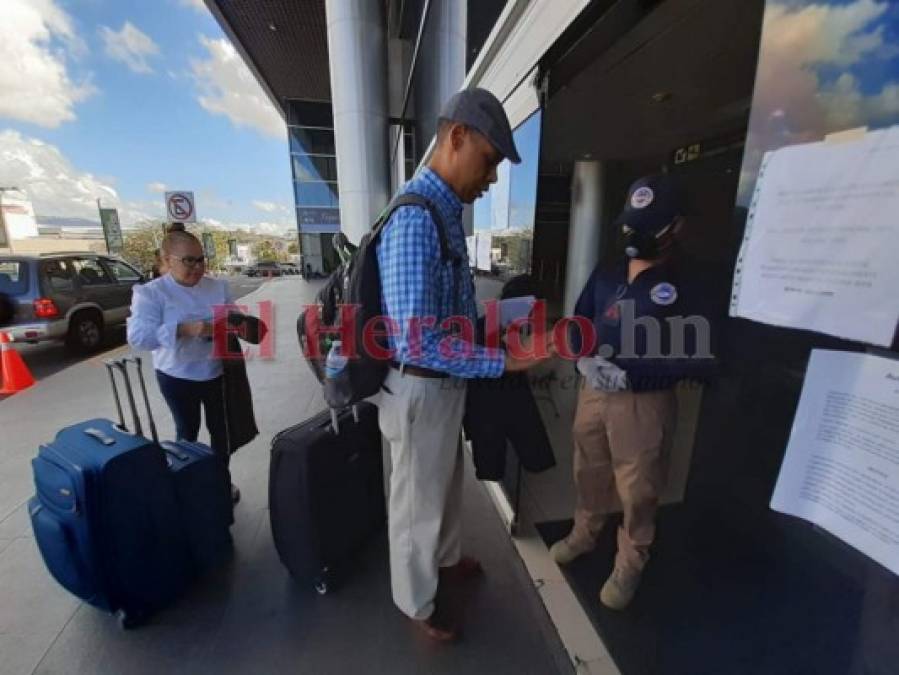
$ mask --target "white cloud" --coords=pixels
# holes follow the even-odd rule
[[[882,0],[856,0],[848,4],[839,5],[811,4],[798,10],[774,3],[765,15],[766,46],[793,62],[825,64],[848,66],[855,64],[868,54],[880,50],[884,45],[884,26],[865,31],[871,22],[883,16],[889,10],[889,3]]]
[[[241,224],[236,226],[237,228],[258,234],[285,237],[296,234],[296,226],[282,223],[261,222],[250,224]]]
[[[159,54],[159,47],[151,38],[127,20],[118,32],[106,26],[100,26],[99,32],[105,46],[105,52],[110,58],[125,64],[135,73],[148,74],[154,72],[147,59]]]
[[[287,206],[278,203],[259,200],[255,200],[251,203],[259,210],[269,213],[285,213],[289,210]]]
[[[228,231],[238,230],[263,235],[283,237],[287,237],[296,236],[296,226],[286,223],[275,223],[266,221],[249,223],[248,222],[224,221],[212,218],[202,218],[203,224],[213,228]]]
[[[195,9],[196,11],[206,13],[208,10],[203,0],[179,0],[179,4],[183,6]]]
[[[865,101],[853,76],[847,72],[829,88],[822,87],[816,68],[826,66],[847,69],[867,58],[892,56],[896,54],[896,47],[886,45],[883,26],[873,25],[889,10],[889,3],[876,0],[857,0],[845,5],[811,5],[798,9],[774,3],[765,14],[764,42],[760,58],[757,91],[753,107],[783,116],[794,131],[813,130],[818,132],[825,123],[852,124],[859,120],[858,113],[867,107],[880,108],[889,104],[889,91],[883,93],[884,101]],[[829,113],[827,108],[836,109],[836,113]]]
[[[167,187],[164,183],[160,182],[152,182],[147,184],[147,191],[152,193],[161,194],[167,192]]]
[[[818,141],[827,133],[889,120],[899,113],[899,81],[885,81],[878,92],[865,94],[851,69],[858,64],[895,57],[899,51],[896,46],[887,42],[882,19],[891,6],[887,0],[856,0],[840,5],[814,4],[798,7],[782,2],[769,4],[766,12],[753,107],[752,133],[746,151],[745,173],[753,176],[766,150],[785,144]],[[843,71],[834,82],[821,81],[821,67]],[[752,186],[752,180],[740,181],[744,191]],[[746,202],[748,194],[741,194],[739,201]]]
[[[75,119],[74,106],[97,91],[88,79],[74,81],[68,70],[68,58],[77,59],[87,51],[84,43],[76,34],[71,18],[52,0],[3,0],[0,10],[0,116],[53,128]]]
[[[225,38],[216,39],[200,36],[200,42],[207,51],[208,58],[201,60],[193,60],[191,64],[194,78],[198,87],[197,99],[201,106],[211,113],[228,117],[235,126],[248,126],[270,137],[284,138],[286,134],[285,123],[257,81],[230,42]]]
[[[36,213],[42,216],[53,216],[98,219],[96,199],[102,199],[103,205],[120,209],[120,218],[124,224],[152,217],[144,208],[134,208],[134,204],[122,203],[111,179],[98,177],[79,170],[54,146],[22,135],[18,131],[7,130],[0,132],[0,184],[11,185],[24,189],[33,203]]]

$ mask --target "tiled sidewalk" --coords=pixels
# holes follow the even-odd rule
[[[274,361],[251,360],[249,366],[261,436],[236,455],[231,468],[244,496],[236,511],[236,554],[231,564],[203,581],[177,606],[159,615],[152,624],[132,632],[121,632],[112,618],[76,601],[54,582],[44,567],[32,539],[24,503],[33,492],[29,463],[39,442],[50,439],[57,427],[93,416],[112,416],[113,408],[101,356],[69,368],[0,403],[0,599],[0,675],[39,673],[120,674],[153,673],[313,673],[532,673],[536,675],[571,672],[571,666],[545,610],[486,493],[469,472],[466,488],[466,550],[483,561],[487,576],[467,592],[463,640],[452,647],[426,643],[391,602],[385,538],[380,539],[359,559],[357,572],[342,590],[324,598],[291,580],[279,562],[271,540],[267,511],[268,443],[273,434],[323,408],[317,386],[297,350],[293,323],[303,302],[312,298],[315,287],[290,278],[270,282],[242,302],[272,300],[275,304],[277,349]],[[170,437],[173,428],[154,386],[150,384],[161,434]]]

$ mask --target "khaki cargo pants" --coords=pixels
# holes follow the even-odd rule
[[[639,571],[645,566],[655,534],[655,519],[659,498],[665,484],[677,409],[676,396],[673,390],[654,391],[637,393],[629,391],[609,393],[597,391],[584,382],[580,390],[573,429],[574,447],[574,476],[577,492],[577,502],[574,527],[570,536],[573,542],[586,543],[595,541],[609,514],[623,511],[623,522],[618,532],[618,550],[615,563],[617,567]]]

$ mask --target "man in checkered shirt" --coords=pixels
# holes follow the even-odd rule
[[[437,224],[428,210],[417,206],[398,207],[382,231],[377,248],[384,314],[394,321],[399,332],[389,338],[395,358],[379,400],[379,425],[391,448],[392,468],[390,479],[389,518],[391,580],[394,602],[433,639],[450,642],[457,635],[451,619],[438,611],[435,601],[439,581],[472,577],[482,573],[478,561],[461,555],[461,527],[463,468],[461,434],[466,378],[499,377],[503,372],[525,370],[548,358],[549,354],[524,358],[474,344],[473,330],[476,314],[474,283],[468,263],[462,218],[463,204],[475,201],[497,180],[496,167],[505,157],[516,164],[520,161],[502,104],[486,89],[470,89],[455,94],[444,107],[439,118],[437,144],[430,163],[405,185],[401,192],[418,194],[430,200],[439,212],[452,260],[442,256]],[[444,321],[452,315],[461,318],[453,323]]]

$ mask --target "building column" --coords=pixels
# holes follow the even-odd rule
[[[389,181],[386,32],[382,3],[365,0],[325,0],[331,89],[340,200],[341,230],[351,242],[358,244],[389,200]]]
[[[602,163],[594,160],[574,162],[571,194],[572,198],[564,295],[564,313],[570,316],[573,312],[578,297],[599,259],[602,221],[605,197],[604,184],[605,171]]]
[[[421,153],[427,149],[436,131],[437,117],[444,103],[463,86],[466,72],[467,26],[468,2],[463,0],[431,0],[429,14],[423,37],[415,76],[417,140]]]

